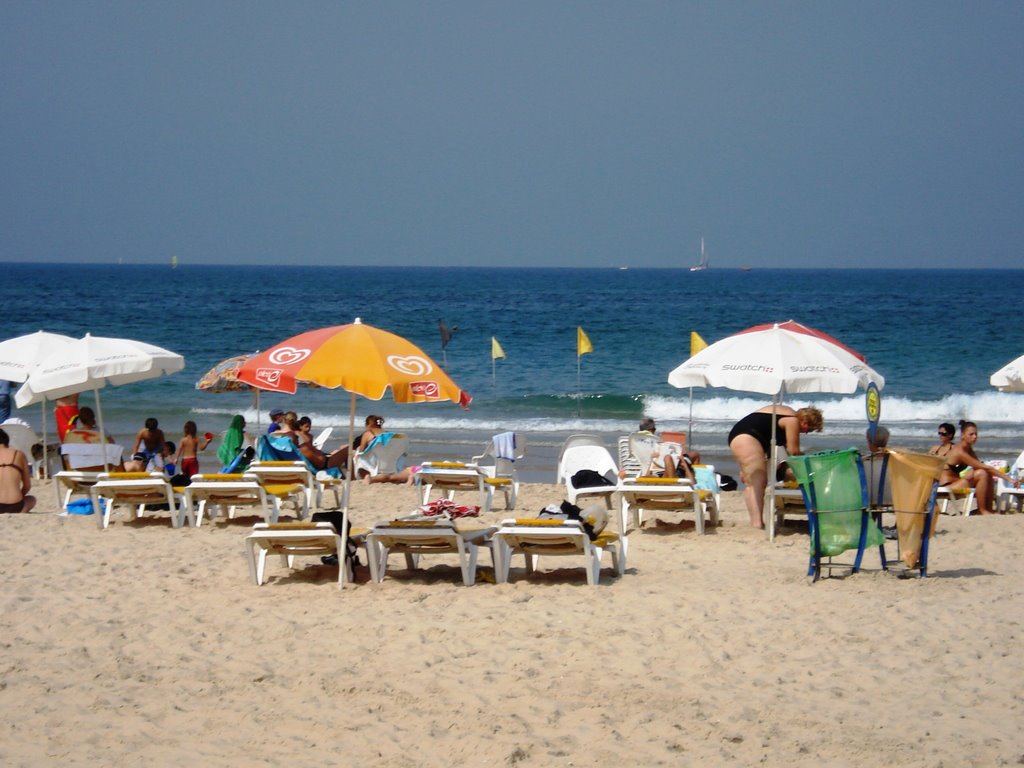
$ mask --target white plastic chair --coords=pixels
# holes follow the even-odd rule
[[[1014,488],[1013,485],[998,477],[996,491],[996,508],[1000,511],[1008,511],[1011,506],[1016,505],[1018,511],[1024,511],[1024,488]],[[1022,452],[1011,466],[1010,471],[1011,476],[1020,478],[1024,476],[1024,452]]]
[[[407,454],[409,446],[409,438],[403,434],[394,433],[386,442],[380,441],[379,437],[363,452],[357,451],[354,455],[354,469],[356,477],[359,477],[361,472],[365,472],[372,476],[394,473],[398,471],[398,461]]]
[[[516,462],[522,460],[526,455],[527,438],[521,433],[515,433],[513,440],[515,446],[512,458],[498,455],[498,436],[489,441],[481,455],[473,457],[472,461],[478,468],[481,474],[479,481],[482,497],[482,510],[485,514],[491,510],[495,492],[501,492],[504,497],[506,510],[514,510],[520,485]]]
[[[576,435],[568,438],[561,451],[557,473],[557,482],[565,485],[567,498],[570,503],[578,504],[578,498],[603,498],[609,510],[612,508],[611,497],[616,491],[618,480],[618,469],[612,456],[597,437],[583,435]],[[572,483],[573,476],[581,470],[591,470],[604,477],[612,484],[581,488],[576,488]]]

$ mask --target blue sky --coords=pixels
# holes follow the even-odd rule
[[[155,262],[209,263],[674,267],[695,263],[702,235],[713,267],[1019,267],[1024,222],[1024,2],[872,2],[233,2],[4,2],[0,13],[0,261]]]

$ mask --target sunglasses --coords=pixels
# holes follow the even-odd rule
[[[952,437],[951,433],[946,432],[942,431],[939,431],[938,434],[941,437]]]

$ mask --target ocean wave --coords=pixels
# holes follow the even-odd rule
[[[926,425],[931,429],[940,422],[947,421],[955,423],[961,419],[971,420],[987,427],[1016,427],[1023,432],[1020,426],[1024,421],[1024,395],[989,391],[970,394],[958,393],[950,394],[936,400],[921,400],[898,397],[886,398],[883,391],[881,410],[881,422],[888,425],[894,423],[907,426]],[[692,406],[693,421],[707,423],[730,423],[770,402],[763,397],[728,396],[694,398]],[[786,398],[786,404],[794,408],[812,405],[821,408],[827,422],[867,424],[864,395],[842,397]],[[688,418],[690,406],[688,400],[658,396],[645,397],[645,413],[658,420],[679,422]]]

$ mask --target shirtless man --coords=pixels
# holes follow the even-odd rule
[[[144,428],[138,432],[132,454],[143,453],[146,457],[147,466],[157,457],[163,455],[165,446],[165,435],[158,427],[158,420],[151,417],[146,419]]]
[[[22,451],[9,447],[9,435],[0,427],[0,513],[9,513],[30,512],[36,504],[36,499],[29,494],[31,487],[31,476],[26,457]]]

